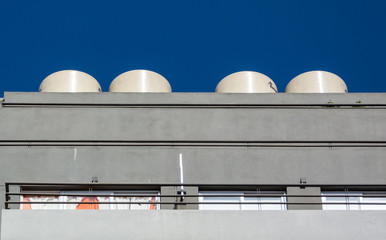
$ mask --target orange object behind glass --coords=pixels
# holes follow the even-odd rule
[[[89,204],[77,204],[79,205],[75,208],[78,210],[89,209],[93,210],[97,210],[99,209],[99,205],[97,204],[93,204],[87,203]],[[85,197],[80,201],[83,202],[96,202],[96,203],[98,202],[98,198],[96,197]]]
[[[151,204],[150,206],[150,210],[156,210],[156,205],[155,204]],[[156,201],[155,197],[152,197],[151,200],[151,202],[155,202]]]
[[[24,196],[23,197],[23,202],[27,202],[22,204],[22,210],[31,210],[31,204],[29,203],[27,203],[31,201],[30,200],[28,197]]]

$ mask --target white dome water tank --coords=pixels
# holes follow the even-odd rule
[[[332,73],[324,71],[310,71],[299,75],[290,81],[287,86],[285,90],[286,93],[347,93],[347,87],[344,81],[338,76]]]
[[[45,78],[42,82],[39,88],[39,92],[101,92],[101,87],[96,79],[89,75],[83,72],[74,70],[62,70],[64,71],[59,71],[52,74]]]
[[[134,70],[123,73],[114,79],[110,85],[109,92],[171,92],[171,87],[168,81],[164,77],[159,74],[152,71],[144,70]]]
[[[270,78],[263,74],[257,72],[251,71],[240,71],[242,72],[237,72],[229,75],[222,79],[218,84],[214,92],[223,93],[277,93],[277,88],[274,82]]]

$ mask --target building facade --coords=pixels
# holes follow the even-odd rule
[[[271,93],[263,94],[179,93],[22,93],[6,92],[0,107],[0,203],[2,208],[1,239],[139,239],[314,239],[384,239],[386,220],[386,179],[386,93],[306,94]],[[99,209],[79,211],[81,205]]]

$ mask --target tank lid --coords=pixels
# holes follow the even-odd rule
[[[171,87],[168,81],[161,75],[155,72],[147,70],[132,70],[121,74],[112,81],[109,88],[109,92],[172,92]]]
[[[214,92],[225,93],[277,93],[277,88],[274,82],[267,76],[263,74],[257,72],[251,71],[241,71],[229,75],[222,79],[218,84]]]
[[[340,77],[335,74],[329,72],[323,71],[310,71],[301,74],[297,76],[289,82],[285,90],[286,93],[348,93],[347,87],[344,81]]]
[[[51,74],[44,79],[41,84],[39,88],[39,92],[101,92],[101,87],[97,80],[88,74],[80,71],[72,70],[62,70],[64,71],[59,71]]]

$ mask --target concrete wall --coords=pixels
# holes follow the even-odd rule
[[[26,211],[2,210],[3,223],[1,234],[2,240],[42,240],[49,239],[62,240],[90,239],[97,240],[114,239],[118,240],[129,239],[163,239],[167,240],[178,239],[220,239],[224,240],[245,239],[288,239],[307,240],[312,239],[316,240],[335,239],[345,240],[384,239],[386,235],[386,211],[259,211],[199,211],[195,210],[175,211],[168,210],[154,211],[63,211]]]
[[[181,94],[80,94],[26,94],[6,94],[4,104],[0,112],[0,140],[32,140],[54,140],[117,141],[121,140],[130,141],[242,141],[246,142],[251,141],[386,141],[384,120],[386,116],[385,109],[356,107],[317,107],[312,105],[336,101],[345,104],[356,104],[355,99],[373,104],[378,99],[377,105],[386,103],[384,94],[351,95],[345,94],[234,94],[189,94],[185,96]],[[65,102],[65,100],[74,103],[65,105],[51,105],[57,102]],[[300,104],[310,107],[294,108],[289,106]],[[103,102],[102,106],[96,103]],[[262,108],[256,105],[267,106]]]
[[[4,207],[3,182],[91,182],[91,177],[98,176],[99,182],[120,183],[179,183],[178,154],[183,153],[185,183],[212,184],[298,184],[300,178],[307,178],[307,184],[386,184],[386,134],[385,118],[386,94],[236,94],[190,93],[152,94],[99,93],[67,94],[63,93],[6,93],[0,109],[0,208]]]
[[[382,109],[369,109],[353,108],[340,110],[336,109],[299,109],[253,108],[249,109],[207,108],[89,108],[18,107],[8,108],[2,107],[0,113],[0,118],[2,122],[0,126],[0,140],[60,140],[117,141],[121,140],[132,141],[240,141],[246,142],[251,141],[386,141],[384,118],[386,120],[386,111]]]
[[[184,173],[185,183],[200,183],[223,184],[227,183],[248,184],[298,184],[301,177],[307,178],[307,184],[386,184],[386,162],[384,158],[386,152],[385,148],[262,148],[163,148],[97,147],[0,147],[0,179],[1,183],[8,181],[59,182],[90,182],[93,176],[99,177],[99,182],[117,183],[121,182],[128,183],[179,183],[179,153],[183,154]]]

